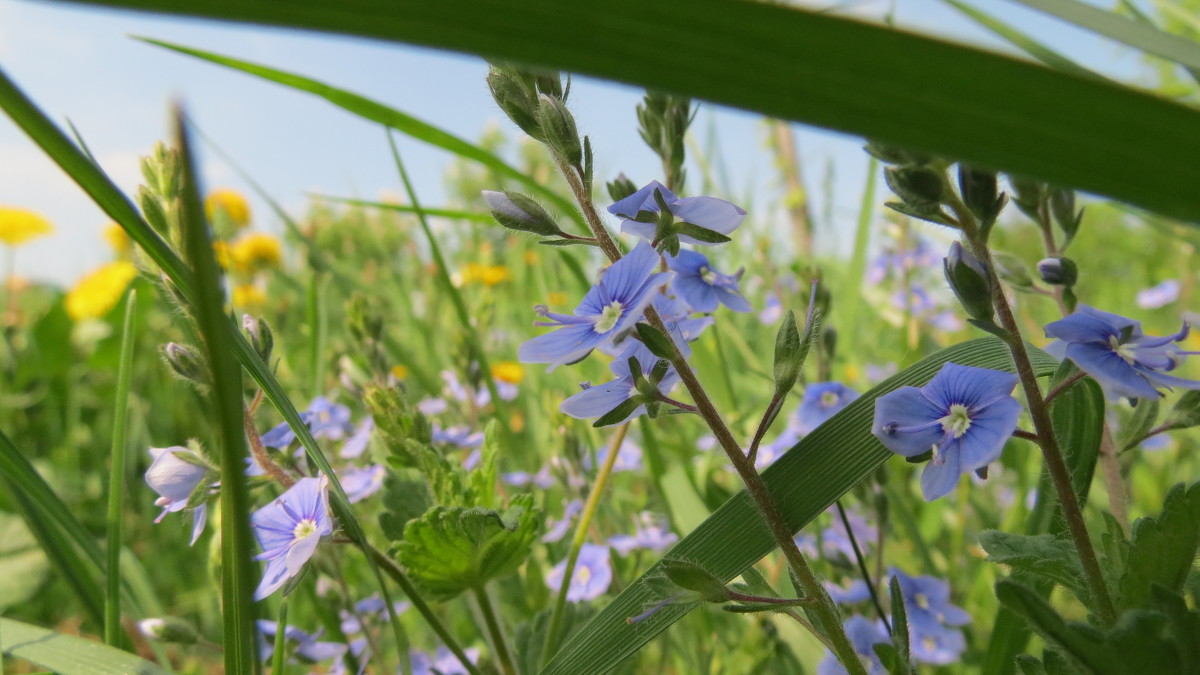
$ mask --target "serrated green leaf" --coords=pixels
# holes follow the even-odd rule
[[[385,536],[392,541],[401,541],[404,537],[404,529],[408,522],[424,514],[433,506],[433,498],[425,481],[418,470],[411,468],[399,468],[388,471],[384,481],[382,503],[385,510],[379,517],[379,522]]]
[[[1071,590],[1086,604],[1091,604],[1080,561],[1071,541],[1048,534],[1029,536],[990,530],[980,534],[979,543],[988,554],[989,561],[1007,565],[1030,576],[1047,580]]]
[[[1125,672],[1121,669],[1115,650],[1104,642],[1103,637],[1079,630],[1080,626],[1067,624],[1041,596],[1037,591],[1011,580],[1002,580],[996,584],[996,595],[1002,604],[1028,621],[1033,629],[1050,643],[1062,649],[1073,658],[1099,675],[1120,675]]]
[[[800,441],[762,474],[783,516],[796,531],[825,511],[833,501],[871,474],[892,456],[870,433],[875,398],[905,385],[922,386],[947,362],[1011,371],[1012,362],[1007,348],[996,338],[982,338],[944,349],[924,359],[873,388]],[[693,605],[668,605],[633,626],[626,619],[638,615],[667,596],[654,588],[655,579],[665,579],[657,564],[643,574],[563,647],[544,671],[545,675],[602,673],[629,656],[688,612]],[[703,561],[705,569],[721,580],[731,580],[776,547],[747,493],[741,491],[672,548],[672,558]],[[1059,363],[1035,348],[1030,354],[1039,375],[1050,375]]]
[[[528,555],[541,525],[541,514],[532,507],[533,495],[520,495],[511,501],[509,507],[503,514],[490,509],[436,506],[420,518],[409,523],[405,529],[404,538],[397,546],[398,558],[416,582],[433,597],[442,600],[449,600],[468,590],[482,588],[488,581],[516,570]]]
[[[1173,639],[1169,617],[1159,612],[1135,610],[1122,613],[1116,625],[1106,634],[1106,640],[1120,656],[1122,663],[1131,665],[1136,664],[1135,669],[1127,668],[1125,672],[1159,673],[1187,673],[1182,668],[1183,660],[1178,646]]]
[[[1133,524],[1128,561],[1118,589],[1117,605],[1119,610],[1152,607],[1151,588],[1157,583],[1175,592],[1181,591],[1193,564],[1200,541],[1200,482],[1186,488],[1181,484],[1172,488],[1167,495],[1162,512],[1154,517],[1140,519]]]
[[[4,654],[33,663],[62,675],[170,675],[170,672],[128,653],[85,638],[58,633],[24,623],[7,619],[0,619],[0,649]]]
[[[480,459],[477,465],[468,475],[468,483],[473,494],[474,505],[486,508],[494,508],[498,506],[495,502],[495,491],[498,477],[497,460],[499,454],[501,438],[501,429],[497,420],[491,419],[484,428],[484,440],[480,450]]]

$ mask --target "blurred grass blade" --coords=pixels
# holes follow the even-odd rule
[[[1006,23],[961,0],[942,0],[979,24],[1043,63],[1053,68],[1083,77],[1106,79],[1101,75],[1082,66]]]
[[[130,654],[88,639],[59,633],[9,619],[0,619],[0,647],[5,655],[24,660],[62,675],[170,675],[170,671]]]
[[[181,168],[181,227],[186,255],[194,274],[196,295],[194,305],[198,331],[202,335],[211,377],[211,413],[217,426],[220,464],[222,617],[225,672],[240,675],[258,672],[259,665],[253,593],[255,586],[254,546],[250,528],[250,503],[245,472],[248,451],[244,435],[241,369],[232,357],[231,322],[226,314],[222,280],[204,210],[189,138],[181,111],[176,111],[175,128]]]
[[[239,2],[227,0],[77,0],[82,3],[310,29],[467,52],[608,79],[755,111],[772,117],[808,123],[1116,198],[1183,220],[1200,221],[1200,200],[1195,199],[1195,186],[1200,184],[1200,111],[1115,84],[1071,75],[1013,58],[863,22],[777,4],[724,0],[612,0],[602,3],[564,3],[560,0],[530,0],[517,4],[495,0],[343,0],[337,3],[297,3],[278,0]],[[613,51],[612,35],[621,35],[621,50]],[[887,102],[889,114],[879,115],[880,101]]]
[[[1200,68],[1200,44],[1179,36],[1168,33],[1146,24],[1077,0],[1012,0],[1018,3],[1050,15],[1144,52],[1190,68]]]
[[[866,183],[860,203],[855,232],[854,243],[849,265],[846,295],[850,300],[842,310],[846,315],[846,326],[857,326],[857,315],[865,304],[861,298],[867,263],[867,258],[873,224],[877,180],[879,173],[879,160],[873,156],[869,156],[866,174]]]
[[[480,163],[498,173],[521,183],[554,203],[564,215],[579,220],[578,212],[571,202],[533,178],[511,166],[491,152],[405,113],[349,91],[292,73],[217,54],[153,39],[138,37],[147,43],[234,69],[285,86],[319,96],[355,115],[384,125],[419,140]]]
[[[127,293],[124,315],[112,427],[111,459],[107,515],[106,568],[104,639],[107,644],[119,647],[121,631],[120,619],[121,611],[121,568],[120,561],[122,541],[123,503],[125,497],[126,459],[128,453],[126,433],[135,337],[133,330],[137,294],[134,288]]]
[[[870,433],[876,397],[905,385],[924,385],[946,362],[1012,371],[1012,360],[1006,347],[996,338],[982,338],[946,348],[922,360],[873,388],[807,436],[762,474],[783,516],[798,530],[828,508],[840,496],[867,477],[892,456]],[[574,636],[543,671],[543,675],[589,675],[608,671],[687,613],[688,608],[670,604],[634,626],[626,622],[662,600],[652,589],[652,580],[662,575],[661,564],[655,564]],[[747,523],[758,523],[755,507],[744,490],[725,504],[707,520],[668,551],[669,558],[701,562],[707,571],[727,582],[776,548],[774,540],[764,526],[747,527]],[[1059,364],[1038,349],[1031,354],[1039,375],[1050,375]]]
[[[1156,30],[1160,30],[1154,20],[1149,16],[1140,8],[1130,0],[1120,0],[1120,7],[1127,11],[1135,20]],[[1200,83],[1200,68],[1189,67],[1185,66],[1185,69],[1195,82]],[[1166,6],[1162,8],[1168,12],[1174,6]],[[1187,10],[1181,10],[1190,18],[1194,18],[1190,14],[1186,14]]]
[[[311,194],[308,196],[320,200],[358,206],[394,211],[402,213],[421,213],[427,216],[466,220],[488,224],[494,224],[495,220],[489,213],[431,207],[417,207],[394,203],[373,201],[319,194]]]

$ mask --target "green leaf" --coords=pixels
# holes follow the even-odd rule
[[[895,650],[896,664],[896,673],[915,673],[911,655],[911,636],[903,593],[897,575],[891,575],[889,582],[890,607],[892,612],[891,631],[892,646]]]
[[[991,530],[980,533],[979,543],[988,554],[989,561],[1007,565],[1030,576],[1047,580],[1069,589],[1088,605],[1090,599],[1078,556],[1071,541],[1049,534],[1027,536]]]
[[[80,0],[84,3],[325,31],[446,49],[604,78],[759,112],[771,117],[808,123],[1120,199],[1185,220],[1200,221],[1200,203],[1194,197],[1194,186],[1200,183],[1200,136],[1189,131],[1200,127],[1200,112],[1133,89],[1059,72],[1020,60],[827,13],[781,5],[730,0],[665,0],[649,6],[637,0],[564,4],[558,0],[529,0],[517,6],[480,0],[359,0],[299,5],[281,0],[232,3],[227,0]],[[622,58],[615,58],[604,36],[622,35]],[[671,25],[672,41],[661,40],[661,26]],[[898,114],[878,115],[880,100]],[[888,63],[887,76],[880,75],[879,63]]]
[[[1185,392],[1176,402],[1164,420],[1164,424],[1172,429],[1179,429],[1188,428],[1200,425],[1200,390],[1191,390]]]
[[[662,570],[669,580],[680,588],[697,593],[706,602],[721,603],[729,600],[729,592],[725,584],[702,567],[688,561],[673,559],[663,559],[661,563]]]
[[[62,675],[170,675],[170,672],[128,653],[85,638],[58,633],[24,623],[7,619],[0,619],[0,648],[6,655],[27,661]]]
[[[6,513],[0,512],[0,610],[4,609],[24,601],[36,594],[49,574],[50,567],[45,554],[39,547],[36,539],[19,517]]]
[[[729,237],[718,232],[690,223],[683,222],[677,225],[678,234],[690,236],[698,241],[713,244],[719,244],[731,241]]]
[[[1037,591],[1010,580],[1002,580],[996,584],[996,594],[1001,603],[1012,611],[1026,619],[1034,630],[1050,643],[1062,649],[1080,663],[1099,675],[1118,675],[1125,672],[1120,666],[1115,650],[1105,643],[1102,635],[1097,636],[1092,631],[1081,631],[1077,625],[1068,625],[1042,597]]]
[[[484,165],[498,173],[521,183],[555,203],[562,212],[578,218],[577,211],[571,202],[530,176],[506,163],[502,159],[482,148],[412,116],[378,102],[348,91],[296,74],[213,53],[148,38],[138,38],[148,43],[262,78],[281,85],[316,95],[353,114],[396,130],[414,138]]]
[[[635,325],[638,337],[654,355],[662,359],[672,360],[674,357],[674,347],[669,338],[656,328],[646,323],[637,323]]]
[[[501,429],[497,420],[492,419],[487,422],[484,431],[484,440],[480,450],[480,459],[477,465],[468,475],[468,483],[473,493],[474,505],[486,508],[493,508],[497,506],[496,501],[495,490],[498,479],[497,463],[501,442]]]
[[[385,536],[392,541],[401,541],[404,537],[404,527],[412,520],[421,516],[433,506],[434,501],[426,482],[418,470],[410,468],[389,469],[384,481],[382,501],[385,510],[379,515],[379,522]]]
[[[1173,487],[1167,495],[1162,512],[1154,517],[1138,519],[1132,527],[1131,546],[1125,571],[1120,583],[1117,602],[1119,610],[1152,607],[1151,590],[1154,584],[1160,584],[1171,591],[1180,592],[1192,567],[1200,541],[1200,483],[1195,483],[1187,489],[1181,484]]]
[[[533,495],[521,495],[514,498],[503,515],[490,509],[437,506],[407,525],[403,541],[398,544],[398,557],[417,584],[437,599],[449,600],[467,590],[480,588],[490,580],[515,571],[528,555],[541,525],[541,513],[532,508]]]
[[[1118,450],[1123,451],[1128,450],[1138,445],[1145,440],[1147,434],[1154,426],[1160,412],[1160,403],[1158,399],[1139,399],[1129,420],[1123,425],[1116,446]]]
[[[1007,348],[996,338],[982,338],[944,349],[924,359],[873,388],[800,441],[763,473],[763,479],[791,528],[797,530],[825,511],[829,504],[870,475],[892,456],[870,433],[875,398],[904,385],[925,385],[946,362],[1011,371],[1012,362]],[[654,579],[664,576],[659,564],[646,571],[561,649],[544,671],[544,675],[602,673],[629,656],[688,612],[692,605],[668,605],[634,626],[626,622],[664,598],[654,587]],[[775,542],[745,491],[736,495],[672,548],[671,558],[700,561],[716,578],[729,581],[776,548]],[[1037,373],[1048,376],[1059,364],[1050,357],[1035,349],[1031,353]]]

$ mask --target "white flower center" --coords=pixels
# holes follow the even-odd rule
[[[918,606],[923,609],[929,609],[929,601],[927,596],[923,593],[917,593],[914,598],[915,601]]]
[[[969,429],[971,425],[971,420],[966,406],[959,404],[952,404],[948,415],[939,420],[945,433],[952,433],[954,438],[959,438],[965,434]]]
[[[603,308],[600,318],[596,322],[593,329],[598,333],[603,334],[612,330],[618,322],[624,312],[622,304],[618,301],[614,301]]]
[[[826,392],[821,395],[819,402],[820,406],[824,408],[830,408],[838,402],[838,395],[834,392]]]
[[[706,266],[702,266],[699,271],[701,279],[708,285],[714,285],[717,281],[717,274],[713,270]]]
[[[298,540],[303,539],[311,535],[317,531],[317,525],[315,521],[311,519],[302,519],[295,527],[293,532],[294,540]]]
[[[1110,345],[1117,355],[1131,365],[1135,363],[1135,349],[1133,345],[1120,343],[1117,337],[1111,336],[1109,341]]]
[[[577,578],[580,585],[585,586],[589,583],[593,575],[592,571],[588,567],[584,566],[577,569]]]

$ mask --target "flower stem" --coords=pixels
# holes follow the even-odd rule
[[[260,436],[255,425],[253,417],[253,406],[244,408],[244,428],[254,460],[263,469],[286,489],[291,487],[295,484],[295,480],[269,456],[264,447]]]
[[[1050,390],[1045,397],[1044,402],[1047,406],[1058,396],[1088,375],[1082,371],[1078,371]]]
[[[481,585],[473,589],[487,628],[497,660],[504,675],[518,675],[511,654],[486,587]]]
[[[889,636],[892,634],[892,627],[879,599],[875,585],[866,565],[864,556],[851,527],[847,514],[839,499],[835,504],[840,519],[845,529],[854,554],[857,565],[869,592],[872,603]]]
[[[271,675],[281,675],[284,671],[285,654],[289,599],[287,595],[283,595],[279,608],[272,658],[272,664]]]
[[[136,289],[128,293],[125,309],[113,418],[107,518],[105,615],[104,620],[104,641],[111,646],[120,646],[121,638],[120,611],[120,557],[122,533],[122,507],[125,491],[127,440],[126,434],[134,342],[133,325],[136,303]]]
[[[625,438],[630,423],[627,422],[618,427],[610,442],[607,455],[597,474],[594,484],[589,492],[587,501],[581,513],[579,522],[576,527],[564,569],[564,575],[557,597],[542,652],[540,665],[544,668],[557,649],[558,635],[561,629],[562,615],[565,607],[569,587],[581,549],[587,538],[587,533],[619,453],[619,449]]]
[[[698,410],[736,470],[790,566],[804,595],[815,600],[813,610],[832,647],[832,651],[851,675],[866,675],[866,671],[844,629],[836,606],[827,594],[793,539],[795,530],[787,523],[753,464],[744,453],[679,348],[671,340],[673,353],[671,360]],[[621,252],[600,219],[581,182],[568,166],[559,164],[584,214],[586,222],[606,255],[614,262],[621,258]],[[651,306],[644,311],[648,323],[665,335],[670,335],[656,310]]]

